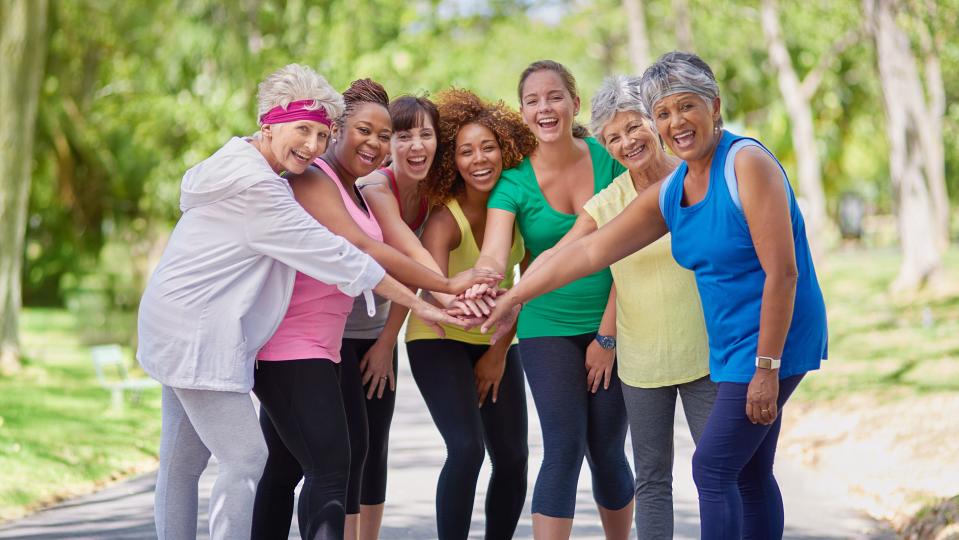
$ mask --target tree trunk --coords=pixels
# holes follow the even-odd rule
[[[644,9],[642,0],[623,0],[627,18],[628,43],[630,60],[636,75],[641,75],[650,64],[651,56],[646,26]]]
[[[675,20],[675,29],[677,48],[682,51],[693,52],[695,48],[693,38],[692,25],[689,10],[688,0],[672,0],[673,13]]]
[[[769,57],[777,72],[779,85],[790,121],[792,142],[797,159],[797,173],[800,195],[805,200],[804,217],[806,221],[809,240],[814,256],[820,255],[825,237],[831,233],[831,225],[826,212],[826,204],[821,174],[821,163],[814,131],[813,116],[810,104],[811,95],[815,88],[805,90],[795,71],[780,28],[777,0],[763,0],[761,12],[762,25],[767,45]]]
[[[930,129],[920,132],[921,140],[926,163],[926,173],[928,177],[934,206],[936,211],[937,245],[943,253],[948,246],[950,239],[950,205],[945,174],[944,144],[942,135],[943,127],[943,119],[946,113],[946,103],[945,92],[938,52],[942,45],[925,26],[925,21],[919,22],[921,50],[924,62],[925,86],[928,100],[925,112]],[[932,2],[925,2],[931,19],[936,19],[936,4]]]
[[[936,278],[941,267],[942,251],[937,230],[938,217],[934,198],[935,188],[931,186],[937,180],[928,173],[941,165],[929,162],[930,158],[941,159],[923,148],[933,140],[942,142],[942,132],[929,133],[938,127],[928,123],[930,108],[926,98],[909,38],[896,21],[901,5],[895,0],[863,0],[864,12],[875,42],[877,59],[885,107],[887,135],[890,147],[890,176],[898,198],[898,216],[900,239],[903,258],[899,273],[892,285],[894,291],[906,291],[918,289],[926,282]]]
[[[45,58],[47,7],[47,0],[6,0],[0,8],[0,109],[4,117],[0,131],[0,373],[9,373],[19,368],[19,347],[18,318],[21,305],[21,272],[36,115]]]

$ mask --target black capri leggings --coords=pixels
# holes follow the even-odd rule
[[[261,403],[260,422],[269,453],[263,474],[258,484],[253,511],[252,538],[268,540],[288,537],[292,514],[294,489],[301,477],[305,478],[298,504],[298,521],[302,539],[342,539],[344,533],[346,489],[350,463],[350,451],[346,416],[342,403],[337,365],[326,359],[284,361],[261,361],[255,375],[254,391]]]
[[[492,403],[491,394],[481,409],[478,405],[473,367],[487,349],[487,345],[474,345],[452,340],[428,339],[411,341],[407,345],[412,373],[447,448],[447,458],[439,478],[436,495],[437,528],[439,540],[468,538],[478,476],[484,459],[485,450],[489,449],[492,471],[486,499],[486,539],[508,539],[513,536],[526,497],[528,452],[527,439],[527,415],[523,370],[517,346],[510,346],[496,404]]]
[[[377,340],[343,338],[341,350],[341,390],[349,428],[349,438],[351,446],[351,461],[346,503],[346,514],[356,514],[360,512],[360,505],[377,505],[385,502],[387,482],[387,465],[389,434],[397,395],[387,387],[381,398],[366,399],[366,390],[362,384],[360,361]],[[397,372],[397,349],[393,349],[393,371]]]

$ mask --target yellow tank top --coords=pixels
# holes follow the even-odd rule
[[[473,267],[480,255],[480,248],[477,244],[468,221],[456,199],[452,199],[445,204],[458,226],[460,233],[460,244],[449,253],[448,274],[451,276]],[[513,241],[507,263],[505,277],[498,285],[502,288],[512,288],[516,274],[516,265],[521,262],[525,254],[525,246],[518,230],[514,226]],[[492,332],[483,335],[478,328],[467,331],[452,326],[442,325],[448,339],[471,344],[488,345]],[[422,339],[438,339],[437,335],[418,317],[411,315],[407,323],[406,342]]]

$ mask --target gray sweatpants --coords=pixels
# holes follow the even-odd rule
[[[693,440],[698,441],[712,409],[718,387],[707,376],[684,384],[655,388],[638,388],[622,383],[622,389],[626,406],[632,442],[635,472],[635,519],[638,540],[654,540],[671,539],[673,534],[672,475],[674,444],[674,421],[677,392],[681,398],[685,414]]]
[[[196,537],[198,505],[198,481],[212,453],[219,463],[219,473],[213,486],[210,501],[210,537],[214,540],[245,540],[250,538],[254,496],[268,454],[251,396],[243,393],[185,389],[162,386],[162,430],[160,446],[160,462],[155,495],[155,521],[159,540],[191,539]]]

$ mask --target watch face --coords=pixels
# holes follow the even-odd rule
[[[616,340],[614,337],[610,336],[597,335],[595,339],[603,349],[614,349],[616,346]]]

